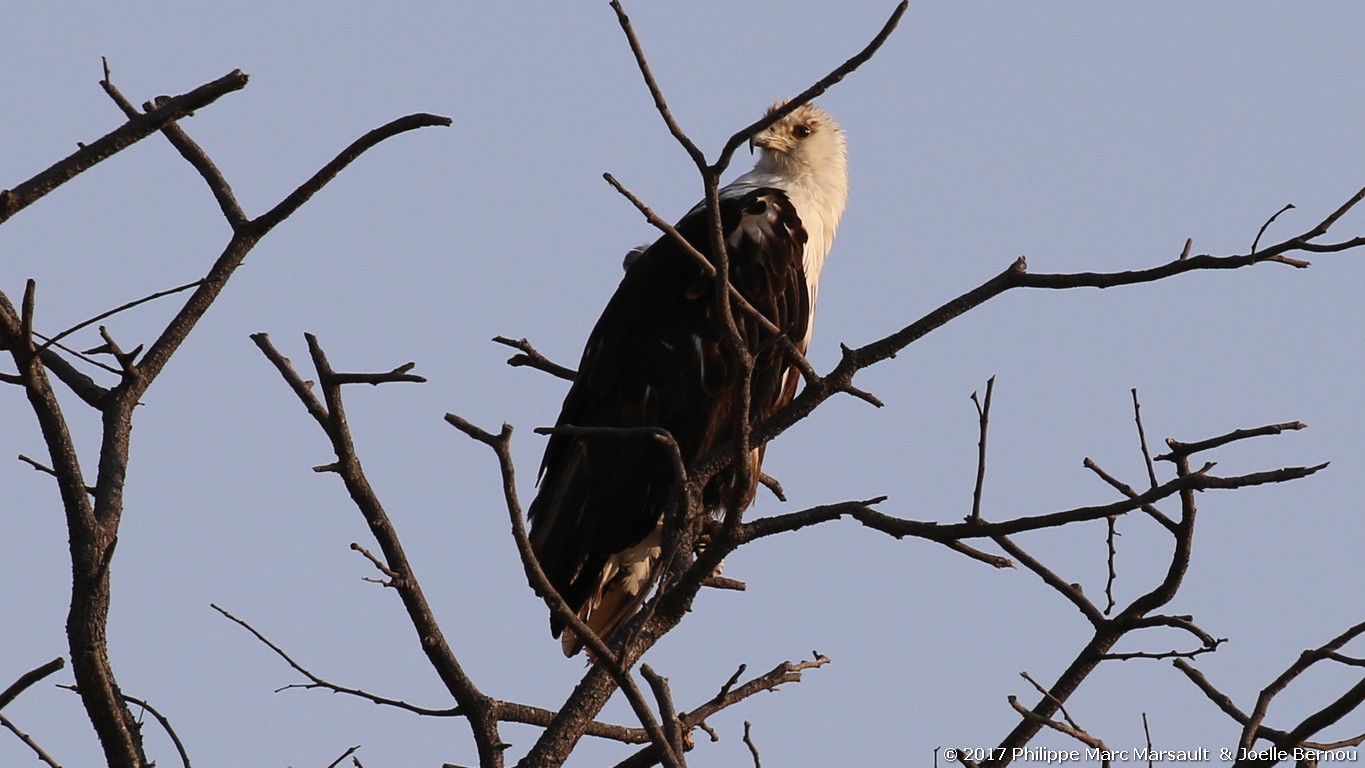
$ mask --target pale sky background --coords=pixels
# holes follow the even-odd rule
[[[582,673],[582,660],[564,660],[513,551],[492,454],[441,421],[452,410],[489,429],[512,422],[522,496],[528,499],[544,442],[531,429],[554,421],[566,384],[535,371],[508,368],[492,335],[526,336],[554,360],[575,365],[587,332],[619,279],[621,255],[655,233],[599,176],[608,170],[668,218],[697,201],[701,183],[656,116],[606,3],[145,3],[78,7],[22,1],[8,5],[0,31],[0,188],[16,184],[123,121],[98,86],[101,55],[130,99],[182,92],[241,67],[252,83],[183,123],[219,164],[250,214],[264,212],[358,135],[406,112],[449,114],[455,126],[403,135],[373,150],[259,245],[139,409],[115,574],[110,653],[125,693],[149,700],[172,720],[198,766],[325,766],[353,744],[367,768],[475,763],[465,722],[428,719],[321,692],[272,690],[302,680],[256,640],[209,609],[214,601],[252,623],[320,676],[431,707],[449,706],[393,593],[362,581],[374,570],[347,546],[370,538],[336,477],[309,471],[331,457],[321,433],[247,335],[262,330],[301,364],[304,331],[317,332],[338,369],[382,371],[411,359],[429,384],[348,389],[349,414],[361,454],[461,662],[489,695],[556,708]],[[812,361],[822,371],[838,362],[838,346],[875,340],[994,275],[1023,253],[1034,272],[1135,269],[1171,260],[1191,236],[1197,252],[1244,253],[1264,220],[1288,201],[1297,204],[1266,233],[1271,243],[1307,229],[1365,184],[1364,4],[916,3],[879,56],[821,100],[848,132],[853,196],[823,277]],[[1273,264],[1106,291],[1012,292],[961,318],[857,380],[888,403],[880,412],[850,397],[833,401],[770,448],[767,470],[787,486],[787,505],[762,495],[751,516],[886,494],[885,512],[951,523],[969,512],[977,436],[970,393],[998,375],[985,513],[995,520],[1115,499],[1081,464],[1088,455],[1135,486],[1145,483],[1128,390],[1140,389],[1149,438],[1200,439],[1238,428],[1301,418],[1310,430],[1217,451],[1220,473],[1333,461],[1327,472],[1289,486],[1202,494],[1196,555],[1183,592],[1169,608],[1230,642],[1196,664],[1243,707],[1300,653],[1361,620],[1362,366],[1365,361],[1365,253],[1320,256],[1308,271]],[[712,720],[723,741],[698,743],[694,765],[749,765],[740,722],[749,719],[765,765],[929,765],[935,745],[993,746],[1017,720],[1005,697],[1037,698],[1019,671],[1050,681],[1091,634],[1077,611],[1026,571],[996,571],[923,541],[894,541],[845,520],[751,546],[726,562],[747,593],[704,593],[691,617],[647,657],[688,710],[711,696],[741,662],[757,672],[818,649],[835,663]],[[27,277],[38,280],[38,327],[51,333],[123,302],[200,277],[229,236],[204,183],[161,137],[148,138],[0,227],[0,288],[17,301]],[[775,99],[796,93],[865,44],[893,3],[633,3],[628,6],[679,121],[710,154]],[[69,580],[65,530],[53,482],[13,459],[45,452],[19,389],[0,391],[0,685],[65,651]],[[1116,749],[1142,746],[1145,711],[1156,747],[1232,746],[1237,729],[1166,661],[1105,664],[1067,705],[1073,717]],[[68,767],[103,761],[65,670],[24,694],[5,713]],[[1103,523],[1017,539],[1098,600],[1105,576]],[[1121,521],[1119,599],[1147,591],[1166,566],[1170,541],[1142,516]],[[1313,673],[1276,701],[1269,723],[1286,729],[1357,681],[1360,672],[1338,667]],[[109,326],[126,349],[150,340],[180,300],[175,297],[119,316]],[[71,396],[63,402],[93,469],[97,418]],[[588,739],[571,766],[608,765],[635,749]],[[0,766],[37,764],[25,745],[1,733]],[[178,764],[168,740],[149,722],[147,750],[164,767]],[[1191,647],[1183,635],[1152,633],[1126,650]],[[507,724],[502,734],[520,756],[537,730]],[[1324,735],[1339,739],[1365,729],[1363,712]],[[1337,240],[1365,232],[1365,215],[1342,220]],[[631,722],[619,699],[604,717]],[[1047,734],[1034,745],[1075,745]]]

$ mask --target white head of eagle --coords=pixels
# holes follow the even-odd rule
[[[744,386],[738,364],[726,349],[710,276],[667,235],[631,258],[625,275],[589,336],[575,380],[564,402],[556,425],[583,427],[656,427],[669,432],[687,465],[731,438]],[[661,442],[640,438],[551,435],[541,467],[538,493],[528,511],[533,549],[552,586],[604,641],[642,604],[653,581],[661,543],[662,518],[676,480],[671,455]],[[810,342],[819,277],[848,197],[845,137],[837,122],[821,108],[807,103],[751,138],[762,154],[754,168],[720,190],[720,207],[732,286],[804,354]],[[767,326],[743,311],[733,311],[734,320],[756,364],[750,382],[750,421],[759,424],[792,400],[801,377]],[[755,495],[762,448],[751,453],[748,487],[739,488],[739,471],[717,473],[702,493],[708,508],[746,508]],[[675,227],[700,253],[710,253],[710,231],[704,206],[698,204]],[[582,649],[582,640],[552,617],[550,626],[570,657]]]

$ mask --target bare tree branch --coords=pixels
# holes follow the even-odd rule
[[[112,390],[103,389],[75,370],[47,345],[39,349],[33,343],[34,285],[30,280],[19,312],[0,294],[0,347],[10,351],[52,457],[51,472],[57,477],[67,515],[73,571],[73,593],[67,624],[73,669],[80,694],[110,766],[138,768],[146,764],[138,726],[114,680],[105,638],[110,593],[109,570],[123,508],[123,486],[127,468],[132,412],[143,393],[219,294],[232,273],[255,243],[355,156],[381,139],[421,123],[421,119],[397,122],[366,135],[266,216],[234,229],[232,240],[207,275],[194,286],[196,290],[140,361],[141,345],[125,353],[105,328],[100,328],[105,344],[98,349],[114,354],[121,368],[121,382]],[[245,74],[237,71],[182,96],[163,100],[144,115],[132,116],[124,126],[14,189],[0,195],[0,222],[69,179],[130,144],[247,83]],[[46,375],[49,369],[90,405],[102,411],[104,428],[97,479],[91,500],[63,414]],[[128,103],[107,80],[106,91],[124,106]]]
[[[13,683],[0,693],[0,711],[26,690],[44,678],[65,667],[65,658],[58,657],[22,675]]]
[[[449,127],[452,123],[451,118],[427,113],[415,113],[391,121],[366,133],[343,150],[332,160],[270,210],[249,222],[248,226],[256,237],[262,236],[294,212],[331,181],[345,168],[367,151],[387,139],[406,132],[426,127]]]
[[[237,201],[228,181],[207,154],[176,123],[170,123],[162,128],[162,133],[183,158],[193,166],[205,180],[218,203],[221,212],[231,227],[235,230],[247,222],[248,216]],[[107,60],[102,58],[104,77],[100,84],[103,89],[128,117],[135,118],[140,114],[137,108],[113,85]],[[144,110],[149,112],[156,108],[150,103],[144,105]],[[158,99],[155,106],[162,106],[164,99]]]
[[[1011,703],[1024,718],[1000,743],[982,766],[1001,766],[1010,763],[1015,750],[1029,743],[1044,726],[1081,738],[1083,731],[1052,719],[1068,699],[1097,666],[1105,661],[1132,659],[1181,659],[1211,651],[1222,642],[1196,626],[1190,617],[1158,615],[1152,613],[1173,599],[1182,582],[1190,563],[1197,512],[1193,485],[1185,483],[1195,478],[1208,478],[1209,464],[1196,471],[1191,469],[1188,454],[1174,456],[1177,478],[1137,496],[1128,488],[1129,503],[1150,503],[1152,491],[1167,489],[1179,495],[1182,514],[1170,530],[1175,541],[1166,575],[1154,588],[1136,598],[1111,618],[1104,615],[1083,597],[1078,586],[1070,585],[1004,537],[995,539],[1010,554],[1043,578],[1048,584],[1082,610],[1094,627],[1093,635],[1051,686],[1043,690],[1042,697],[1030,710],[1011,698]],[[1113,653],[1113,646],[1129,632],[1148,627],[1173,627],[1191,634],[1200,640],[1201,648],[1195,651],[1137,652]],[[1206,487],[1238,487],[1271,476],[1282,476],[1282,469],[1270,472],[1213,480]],[[1354,690],[1325,709],[1322,718],[1336,717],[1354,707]],[[1274,433],[1246,429],[1244,436]]]
[[[759,751],[751,738],[751,722],[746,719],[743,723],[743,741],[750,751],[754,766],[754,768],[761,768],[761,763]]]
[[[649,684],[657,703],[663,730],[667,741],[678,763],[685,766],[685,753],[691,746],[690,736],[681,726],[673,699],[668,679],[658,674],[647,664],[642,664],[640,668],[641,674]]]
[[[1155,487],[1158,483],[1152,457],[1148,447],[1141,415],[1141,408],[1137,388],[1131,388],[1131,393],[1133,402],[1134,416],[1141,452],[1143,456],[1149,479],[1150,487]]]
[[[249,623],[216,604],[211,604],[211,608],[247,631],[282,659],[294,670],[309,680],[309,684],[289,684],[276,689],[277,693],[285,690],[318,688],[337,693],[358,697],[376,704],[393,707],[426,716],[445,717],[458,716],[462,714],[458,707],[438,709],[414,705],[404,701],[374,694],[364,690],[333,683],[313,673],[296,661],[286,652]]]
[[[29,735],[21,730],[4,715],[0,713],[0,725],[11,731],[18,739],[32,750],[40,761],[52,768],[61,768],[60,764],[53,758]]]
[[[372,386],[376,386],[382,383],[426,383],[426,378],[409,372],[416,364],[412,362],[408,362],[387,372],[343,373],[334,373],[328,383],[339,385],[354,384],[368,384]]]
[[[1051,696],[1046,688],[1033,678],[1027,671],[1023,671],[1019,675],[1027,681],[1041,694],[1045,696]],[[1063,702],[1057,701],[1057,708],[1067,723],[1080,731],[1080,727],[1065,708]]]
[[[1108,752],[1108,748],[1104,742],[1072,724],[1067,723],[1040,716],[1018,701],[1017,697],[1009,696],[1008,703],[1029,722],[1041,726],[1045,726],[1057,732],[1070,736],[1088,746]],[[1109,768],[1112,760],[1105,758],[1100,762],[1104,768]]]
[[[146,114],[132,119],[116,130],[91,143],[32,178],[8,190],[0,191],[0,223],[76,176],[131,145],[159,130],[164,126],[212,103],[225,94],[242,89],[247,84],[248,76],[239,70],[234,70],[226,75],[179,96],[168,99],[157,108]]]
[[[759,482],[771,492],[778,501],[783,502],[787,501],[784,489],[780,482],[775,478],[764,473],[760,472]]]
[[[1257,731],[1267,714],[1271,701],[1300,675],[1310,667],[1326,658],[1356,637],[1365,632],[1365,622],[1361,622],[1319,647],[1303,652],[1298,659],[1261,691],[1254,708],[1247,718],[1239,744],[1241,750],[1250,750],[1257,737]],[[1326,707],[1314,713],[1289,732],[1275,740],[1276,746],[1283,749],[1295,747],[1303,740],[1335,722],[1365,701],[1365,680],[1362,681]]]
[[[426,114],[416,114],[400,118],[369,132],[354,142],[268,212],[234,228],[234,233],[225,249],[185,304],[149,348],[139,365],[136,382],[129,387],[129,392],[138,397],[156,376],[218,296],[231,276],[257,242],[316,193],[359,156],[385,139],[422,127],[450,125],[450,119]]]
[[[1292,203],[1287,203],[1267,220],[1262,226],[1258,232],[1251,246],[1250,253],[1255,254],[1261,238],[1269,227],[1279,216],[1287,211],[1296,208]]]
[[[1240,440],[1261,436],[1278,435],[1285,431],[1294,431],[1306,429],[1307,425],[1298,421],[1247,429],[1240,429],[1212,438],[1192,443],[1185,443],[1167,438],[1167,444],[1172,450],[1168,453],[1159,455],[1154,459],[1162,461],[1172,461],[1181,456],[1186,457]]]
[[[984,400],[979,400],[975,391],[971,394],[971,399],[977,409],[979,422],[978,460],[976,478],[973,494],[973,500],[971,513],[968,519],[972,522],[980,522],[982,497],[986,468],[989,415],[994,385],[995,377],[991,376],[987,381]]]
[[[360,698],[375,704],[392,707],[423,716],[436,717],[460,717],[464,714],[460,707],[438,709],[420,706],[329,681],[313,673],[247,622],[216,605],[211,605],[215,610],[249,632],[288,664],[292,668],[309,680],[308,684],[293,684],[280,687],[276,692],[292,689],[320,689]],[[496,701],[494,709],[500,721],[542,726],[548,725],[557,713],[543,708],[507,701]],[[650,736],[642,729],[592,721],[584,734],[631,744],[647,743]]]
[[[181,760],[183,768],[191,768],[191,763],[186,748],[168,719],[160,712],[144,700],[123,694],[124,700],[139,707],[149,713],[160,724],[171,740]]]
[[[714,697],[691,711],[679,715],[679,721],[688,732],[694,729],[708,730],[705,719],[760,692],[777,690],[782,684],[800,682],[803,671],[820,667],[829,663],[829,658],[816,652],[811,660],[799,662],[783,662],[764,674],[738,685],[737,681],[746,669],[742,664],[734,675],[725,683]],[[645,768],[659,764],[661,760],[656,744],[650,744],[613,767],[616,768]]]
[[[31,280],[19,313],[0,295],[0,347],[10,350],[52,457],[52,469],[57,477],[67,515],[73,575],[72,599],[67,623],[74,677],[110,767],[139,768],[147,763],[137,723],[120,693],[109,661],[105,631],[110,597],[109,571],[122,513],[133,408],[215,299],[255,243],[357,155],[386,137],[425,123],[422,118],[397,121],[366,135],[267,215],[236,228],[226,248],[180,310],[139,360],[141,345],[124,353],[107,329],[100,329],[106,343],[100,349],[114,355],[121,366],[122,381],[112,390],[96,390],[67,366],[51,363],[57,356],[50,348],[40,353],[33,344],[33,289]],[[145,115],[131,118],[125,126],[0,199],[0,220],[112,153],[224,93],[245,86],[246,76],[236,71],[187,95],[166,101]],[[47,366],[102,414],[104,424],[93,504],[88,495],[76,451],[47,376]]]
[[[653,715],[628,670],[640,653],[631,654],[625,649],[618,655],[572,610],[550,582],[535,556],[525,527],[524,516],[516,491],[514,466],[510,451],[511,425],[504,424],[500,433],[494,435],[449,412],[445,420],[470,437],[489,446],[497,457],[503,481],[503,491],[516,546],[530,585],[552,611],[594,653],[594,666],[570,698],[577,706],[565,705],[521,764],[536,764],[531,757],[550,735],[566,730],[582,735],[586,723],[594,718],[615,687],[620,687],[654,744],[659,747],[663,762],[671,768],[682,768],[682,757],[674,752],[670,741]],[[654,439],[664,439],[676,449],[671,437],[665,431],[643,428],[638,434],[620,435],[623,430],[608,430],[601,436],[612,437],[646,436]],[[599,670],[609,676],[610,683],[593,675]],[[587,431],[591,428],[557,428]],[[534,760],[555,759],[541,757]]]
[[[1117,603],[1114,596],[1114,589],[1117,579],[1116,561],[1117,557],[1117,522],[1119,518],[1115,516],[1106,518],[1106,559],[1107,571],[1105,589],[1106,603],[1104,614],[1109,615]]]
[[[993,536],[994,541],[1012,557],[1038,576],[1050,587],[1075,605],[1093,626],[1101,626],[1106,620],[1104,615],[1083,593],[1079,585],[1067,582],[1016,544],[1007,536]]]
[[[792,402],[751,431],[754,445],[765,444],[806,416],[833,394],[847,392],[857,371],[895,356],[902,349],[955,318],[1005,292],[1017,288],[1035,288],[1061,290],[1087,287],[1104,288],[1153,282],[1193,271],[1242,268],[1268,261],[1278,261],[1296,266],[1307,266],[1306,262],[1284,259],[1284,254],[1299,251],[1341,251],[1365,245],[1365,237],[1314,248],[1311,241],[1323,235],[1337,220],[1365,197],[1365,189],[1361,189],[1343,205],[1308,231],[1253,254],[1226,256],[1199,255],[1175,260],[1153,268],[1107,273],[1034,274],[1027,271],[1027,262],[1022,256],[1003,272],[974,289],[950,301],[899,331],[855,349],[845,348],[843,358],[833,370],[819,380],[819,385],[806,386]],[[734,461],[734,447],[729,443],[718,446],[693,465],[693,472],[704,482]]]
[[[156,299],[175,294],[198,286],[202,281],[196,280],[167,290],[159,291],[119,306],[95,316],[44,339],[44,344],[39,348],[40,352],[45,351],[67,336],[100,321],[119,313]]]
[[[1207,698],[1232,719],[1240,725],[1246,726],[1251,718],[1238,708],[1226,694],[1214,687],[1200,671],[1183,659],[1175,659],[1172,664],[1182,672],[1204,693]],[[1314,749],[1333,749],[1365,743],[1365,733],[1356,737],[1331,743],[1305,741],[1300,742],[1303,747]],[[1263,724],[1256,725],[1256,738],[1279,744],[1288,734],[1284,731],[1272,728]]]
[[[1322,464],[1310,467],[1290,467],[1238,476],[1222,477],[1207,474],[1208,468],[1176,478],[1137,496],[1105,505],[1081,507],[1041,515],[1025,516],[997,522],[978,522],[943,523],[897,518],[874,510],[870,504],[883,500],[853,501],[819,506],[796,512],[756,519],[742,526],[737,540],[741,543],[849,516],[868,527],[898,538],[913,537],[940,542],[1014,534],[1123,514],[1151,503],[1187,491],[1213,489],[1229,489],[1292,481],[1314,474],[1328,465]]]
[[[1107,483],[1131,499],[1137,498],[1140,494],[1130,486],[1118,480],[1097,465],[1094,461],[1087,457],[1083,462],[1083,466],[1089,469]],[[1176,523],[1154,506],[1150,504],[1144,504],[1138,507],[1172,533],[1176,532],[1177,528]],[[1158,487],[1154,483],[1153,488]]]
[[[523,354],[515,355],[507,360],[507,364],[514,367],[525,366],[541,370],[562,379],[572,381],[576,378],[577,372],[570,368],[555,363],[547,358],[534,348],[526,338],[515,340],[502,336],[494,336],[493,341],[519,350]]]
[[[345,413],[341,387],[322,347],[312,334],[305,334],[314,366],[321,382],[323,399],[321,403],[263,333],[251,337],[276,367],[328,436],[337,459],[336,470],[379,545],[387,565],[396,575],[393,585],[403,603],[424,654],[470,723],[481,765],[496,768],[502,765],[502,741],[499,735],[495,701],[480,690],[464,670],[449,646],[411,566],[393,525],[365,474],[353,443]]]
[[[349,748],[340,756],[327,766],[327,768],[334,768],[347,758],[352,755],[361,748],[360,745],[356,745]]]
[[[35,471],[55,477],[60,478],[57,472],[51,468],[23,454],[19,454],[17,457],[19,461],[29,464]],[[87,486],[86,491],[93,495],[95,492],[95,488]]]
[[[711,168],[717,177],[725,170],[733,153],[751,138],[793,112],[802,105],[811,102],[871,59],[895,31],[909,4],[907,0],[901,0],[883,26],[865,47],[804,91],[789,100],[786,105],[736,133],[727,141],[717,161]]]

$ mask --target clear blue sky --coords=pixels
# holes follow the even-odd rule
[[[512,550],[492,455],[441,421],[452,410],[488,428],[513,423],[522,494],[529,497],[543,442],[530,430],[553,421],[566,386],[538,372],[507,368],[492,335],[527,336],[548,355],[570,365],[619,276],[621,255],[654,233],[599,177],[608,170],[667,217],[681,214],[700,197],[699,180],[654,113],[613,16],[604,4],[149,3],[76,9],[21,1],[0,26],[0,187],[12,186],[123,120],[97,85],[103,55],[132,99],[181,92],[240,67],[252,82],[183,124],[217,161],[251,214],[266,210],[359,134],[408,111],[449,114],[455,126],[404,135],[371,152],[260,245],[139,409],[114,581],[111,653],[122,687],[170,716],[198,765],[324,766],[352,744],[367,767],[475,762],[463,722],[428,720],[320,692],[271,690],[300,680],[264,647],[209,609],[214,601],[250,621],[320,675],[430,707],[448,706],[394,595],[363,581],[373,570],[346,547],[368,534],[335,477],[309,471],[331,458],[321,434],[246,336],[262,330],[302,363],[304,330],[318,334],[339,369],[384,370],[412,359],[429,384],[349,390],[349,412],[363,458],[458,654],[487,694],[555,708],[578,678],[582,662],[562,659]],[[1244,252],[1267,216],[1292,201],[1266,238],[1302,232],[1365,184],[1363,6],[1355,4],[1117,4],[915,3],[883,53],[821,100],[848,132],[853,196],[823,278],[812,361],[832,368],[841,342],[857,346],[895,330],[1027,255],[1032,271],[1118,270],[1164,263],[1192,236],[1196,252]],[[1243,706],[1300,652],[1361,620],[1362,364],[1365,360],[1362,255],[1323,255],[1306,271],[1273,265],[1106,291],[1016,292],[971,313],[858,379],[888,403],[880,412],[852,399],[835,400],[772,447],[766,469],[785,483],[791,502],[762,498],[752,515],[886,494],[885,512],[951,522],[969,512],[976,436],[970,393],[998,375],[985,515],[1000,519],[1113,499],[1080,464],[1086,455],[1137,486],[1145,477],[1133,432],[1129,388],[1140,389],[1149,438],[1198,439],[1242,427],[1301,418],[1310,430],[1218,452],[1220,473],[1333,461],[1328,471],[1293,486],[1201,494],[1201,531],[1186,588],[1171,607],[1231,642],[1197,664]],[[698,744],[696,764],[747,765],[740,721],[750,719],[766,764],[928,765],[935,745],[992,746],[1017,719],[1004,697],[1036,698],[1019,671],[1050,681],[1089,636],[1080,614],[1024,571],[995,571],[928,543],[890,540],[845,521],[754,545],[726,563],[749,592],[704,594],[693,615],[649,657],[687,709],[710,697],[741,662],[755,672],[819,649],[835,663],[714,719],[722,742]],[[159,136],[107,162],[0,227],[0,287],[14,299],[36,277],[39,328],[54,331],[133,298],[197,278],[229,234],[204,184]],[[891,11],[892,3],[634,3],[629,8],[680,123],[711,153],[775,99],[797,92],[862,46]],[[66,535],[53,483],[12,458],[44,452],[22,394],[0,388],[0,684],[65,651]],[[1077,720],[1116,749],[1143,745],[1142,712],[1159,748],[1233,744],[1234,726],[1164,661],[1102,667],[1067,707]],[[46,681],[5,710],[66,766],[101,761],[76,697]],[[1093,596],[1104,589],[1104,527],[1099,524],[1018,539]],[[1136,516],[1121,523],[1119,599],[1145,592],[1165,567],[1169,542]],[[1340,668],[1305,680],[1272,708],[1270,724],[1286,728],[1358,679]],[[126,348],[149,340],[175,307],[173,298],[117,317],[109,326]],[[66,406],[92,469],[97,421],[71,397]],[[0,765],[34,763],[18,739],[0,733]],[[597,742],[571,765],[610,764],[626,750]],[[177,762],[161,732],[148,725],[148,750],[163,767]],[[1186,638],[1155,633],[1125,650],[1168,650]],[[514,755],[530,745],[535,729],[505,726]],[[1365,232],[1357,213],[1339,224],[1342,237]],[[1359,713],[1328,737],[1365,730]],[[630,721],[619,701],[605,717]]]

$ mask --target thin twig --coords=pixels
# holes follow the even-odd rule
[[[1020,675],[1033,686],[1041,694],[1047,697],[1052,698],[1051,694],[1037,681],[1026,671],[1021,671]],[[1079,726],[1066,709],[1062,702],[1056,701],[1057,709],[1069,725],[1080,730]]]
[[[1155,460],[1172,461],[1181,456],[1188,456],[1222,446],[1235,441],[1261,436],[1278,435],[1285,431],[1295,431],[1308,428],[1303,422],[1296,421],[1287,423],[1273,424],[1251,429],[1238,429],[1220,436],[1191,443],[1185,443],[1168,438],[1166,442],[1171,452],[1155,456]]]
[[[1153,745],[1147,714],[1144,710],[1142,714],[1142,720],[1146,746],[1149,756],[1148,760],[1149,768],[1152,768],[1154,760],[1150,756],[1152,753]]]
[[[1103,741],[1093,736],[1084,730],[1067,723],[1063,723],[1040,715],[1029,709],[1014,696],[1006,697],[1010,705],[1028,721],[1048,728],[1071,737],[1089,746],[1107,753],[1110,751]],[[1101,760],[1101,765],[1105,768],[1109,768],[1112,759],[1106,757]]]
[[[574,381],[578,373],[574,370],[556,363],[550,360],[534,348],[526,338],[516,340],[502,336],[494,336],[493,341],[518,350],[523,354],[515,355],[507,360],[507,364],[514,367],[526,366],[540,370],[565,380]]]
[[[710,588],[728,591],[747,591],[747,585],[745,582],[731,578],[719,576],[713,576],[703,581],[702,586]]]
[[[1105,588],[1106,604],[1104,615],[1109,615],[1116,605],[1114,594],[1114,588],[1117,578],[1116,562],[1117,554],[1116,538],[1120,534],[1116,531],[1118,516],[1111,516],[1106,519],[1107,574]]]
[[[382,560],[367,549],[355,542],[351,542],[350,548],[359,553],[373,564],[375,568],[385,575],[388,579],[386,585],[391,586],[395,586],[397,578],[400,578],[398,574],[386,565]]]
[[[1216,647],[1201,647],[1196,649],[1185,651],[1174,649],[1167,651],[1141,651],[1108,653],[1100,656],[1101,660],[1120,661],[1140,659],[1159,660],[1190,659],[1215,651]]]
[[[997,536],[992,539],[1012,557],[1038,576],[1050,587],[1069,601],[1095,626],[1099,627],[1105,620],[1102,613],[1083,593],[1078,584],[1069,583],[1031,555],[1007,536]]]
[[[717,269],[708,258],[670,223],[661,217],[620,182],[610,173],[604,173],[603,178],[620,194],[635,206],[648,222],[667,235],[684,253],[688,255],[707,278],[714,278]]]
[[[24,691],[44,678],[62,669],[66,663],[64,657],[58,657],[23,674],[13,683],[0,693],[0,711]]]
[[[463,715],[459,708],[437,709],[415,705],[399,700],[377,695],[363,690],[333,683],[313,673],[296,661],[286,652],[249,623],[215,604],[211,604],[211,608],[247,631],[287,663],[290,667],[310,681],[307,685],[294,684],[286,685],[276,689],[277,693],[285,690],[317,688],[364,699],[376,704],[397,708],[421,715],[443,717]]]
[[[88,377],[84,377],[74,386],[62,372],[60,366],[65,365],[69,367],[52,349],[46,349],[47,343],[42,346],[45,351],[42,354],[44,364],[69,386],[86,400],[88,404],[98,408],[103,396],[107,395],[107,391],[102,388],[95,387]],[[111,373],[120,374],[120,370],[93,358],[69,346],[59,343],[53,343],[52,346],[77,358],[86,363]],[[83,395],[82,391],[89,392],[93,387],[99,396],[94,403],[90,397]],[[45,342],[49,340],[45,335],[35,332],[35,337]]]
[[[18,739],[32,750],[40,761],[46,764],[51,768],[61,768],[60,764],[53,758],[29,735],[21,730],[4,715],[0,713],[0,725],[11,731]]]
[[[761,768],[761,762],[759,752],[755,744],[751,738],[751,722],[746,719],[743,723],[743,742],[748,748],[752,757],[754,768]]]
[[[313,391],[311,382],[306,381],[294,368],[291,361],[280,353],[273,345],[267,333],[254,333],[249,337],[275,367],[317,423],[326,431],[330,431],[330,418],[326,408]]]
[[[865,47],[811,86],[791,99],[783,106],[736,133],[728,140],[712,169],[718,174],[725,170],[732,155],[752,137],[779,121],[802,105],[814,100],[872,58],[895,30],[908,7],[908,0],[902,0],[895,8],[883,26]]]
[[[39,347],[40,351],[46,350],[67,336],[100,321],[119,313],[157,299],[197,287],[203,280],[196,280],[177,287],[157,292],[114,308],[68,328],[50,337],[44,337],[44,343]]]
[[[991,376],[987,381],[984,400],[979,400],[975,391],[971,394],[971,399],[978,413],[979,429],[978,455],[976,477],[973,492],[973,499],[972,508],[969,520],[973,522],[979,522],[981,518],[982,495],[986,470],[987,450],[987,440],[989,424],[989,416],[995,377]]]
[[[1087,457],[1083,462],[1083,466],[1089,469],[1112,487],[1119,491],[1129,498],[1135,498],[1140,495],[1136,490],[1109,474],[1091,459]],[[1139,508],[1172,533],[1177,533],[1177,524],[1153,505],[1145,504]]]
[[[1155,487],[1158,483],[1151,454],[1148,448],[1143,422],[1141,416],[1141,410],[1137,388],[1132,388],[1131,391],[1135,421],[1141,450],[1149,477],[1150,487]]]
[[[1262,236],[1269,227],[1279,216],[1287,211],[1296,208],[1292,203],[1287,203],[1264,223],[1258,232],[1252,244],[1250,251],[1253,255],[1256,253],[1258,245]]]
[[[180,758],[183,768],[191,768],[191,763],[186,748],[167,718],[161,713],[144,700],[124,694],[123,698],[128,702],[138,706],[153,716],[170,738]]]
[[[119,363],[122,375],[129,380],[135,380],[140,377],[135,361],[144,347],[140,344],[132,350],[126,352],[113,338],[107,326],[101,325],[97,328],[105,344],[86,351],[86,354],[110,354]]]
[[[1016,567],[1014,561],[1009,558],[985,552],[957,540],[947,540],[940,543],[952,550],[965,555],[970,558],[999,569],[1012,568]]]
[[[23,454],[20,454],[16,457],[22,462],[29,464],[34,470],[60,479],[60,477],[56,471],[49,467]],[[92,486],[86,486],[86,492],[92,495],[96,492]]]
[[[217,298],[232,275],[256,243],[336,177],[345,168],[368,150],[385,140],[411,130],[433,126],[449,126],[450,118],[426,114],[413,114],[392,121],[361,136],[344,149],[332,160],[267,212],[247,222],[235,226],[232,238],[196,289],[154,342],[149,347],[139,365],[142,375],[137,384],[128,389],[129,396],[137,398],[158,374]]]
[[[368,384],[374,386],[384,383],[425,383],[427,379],[419,375],[408,373],[415,367],[415,363],[408,362],[387,372],[376,372],[354,373],[336,372],[326,382],[339,385],[354,384]]]
[[[339,757],[327,766],[327,768],[334,768],[347,758],[352,755],[361,748],[361,745],[356,745],[349,748]]]
[[[685,766],[685,753],[691,742],[681,726],[670,688],[668,679],[658,674],[647,664],[642,664],[640,668],[641,675],[645,678],[654,694],[659,710],[659,718],[666,737],[679,763]]]
[[[33,350],[34,322],[36,295],[36,281],[30,277],[25,284],[25,291],[22,299],[20,319],[20,331],[17,343],[25,350]]]
[[[760,484],[767,488],[779,501],[786,502],[787,498],[783,487],[777,479],[765,473],[760,472],[759,477]]]
[[[814,652],[812,659],[799,662],[783,662],[764,674],[738,685],[736,683],[745,670],[743,664],[713,698],[690,711],[679,715],[679,719],[686,730],[701,729],[712,735],[713,742],[718,739],[706,724],[706,719],[720,711],[759,693],[777,690],[783,684],[800,682],[804,671],[818,668],[830,663],[829,657]],[[661,761],[656,744],[650,744],[626,759],[616,764],[615,768],[641,768],[656,765]]]

